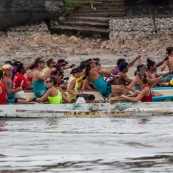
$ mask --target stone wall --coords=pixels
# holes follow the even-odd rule
[[[158,34],[158,35],[165,34],[165,35],[172,34],[173,32],[173,18],[156,18],[154,21],[153,18],[146,17],[144,18],[134,18],[128,19],[130,18],[118,19],[114,19],[110,20],[110,39],[114,39],[118,38],[125,39],[135,39],[143,37],[152,36]]]
[[[58,17],[64,12],[64,0],[0,0],[0,21],[1,25],[0,26],[0,30],[2,30],[8,28],[12,26],[22,25],[27,23],[41,21],[41,20],[53,18]]]

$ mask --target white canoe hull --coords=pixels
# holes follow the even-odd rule
[[[113,116],[117,117],[124,116],[145,116],[166,115],[173,115],[173,102],[153,102],[149,103],[119,103],[113,104],[105,103],[101,103],[79,104],[62,104],[58,105],[42,104],[17,105],[1,105],[0,108],[0,117],[13,118],[52,118],[56,117],[81,116]]]

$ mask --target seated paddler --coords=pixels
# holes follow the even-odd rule
[[[40,58],[38,62],[34,65],[36,65],[36,70],[33,72],[32,77],[32,84],[35,96],[38,98],[42,97],[46,92],[46,87],[44,81],[50,76],[52,72],[56,70],[57,69],[53,68],[48,72],[49,73],[43,74],[43,70],[45,66],[45,62],[44,60]]]
[[[127,90],[124,85],[109,85],[109,84],[105,82],[103,77],[104,75],[106,76],[110,75],[112,77],[117,78],[120,76],[116,75],[110,74],[110,71],[105,70],[96,65],[96,62],[93,60],[92,60],[87,63],[86,74],[87,79],[91,82],[94,86],[104,97],[108,97],[112,94],[122,93],[127,94],[128,91]]]
[[[56,77],[52,76],[48,77],[45,81],[46,87],[48,89],[44,95],[40,98],[33,97],[35,98],[31,99],[31,101],[42,102],[46,101],[47,99],[50,104],[61,104],[62,102],[63,101],[67,103],[71,103],[70,102],[61,92],[56,86],[57,85],[57,81]]]

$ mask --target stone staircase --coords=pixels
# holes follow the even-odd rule
[[[109,21],[111,17],[122,17],[125,15],[124,0],[89,0],[89,1],[77,8],[74,12],[74,13],[69,16],[64,17],[60,17],[58,21],[52,22],[51,21],[50,30],[53,32],[65,33],[66,32],[75,34],[86,34],[84,33],[91,34],[103,34],[108,36],[109,34]]]

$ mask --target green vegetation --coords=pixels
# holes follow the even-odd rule
[[[65,6],[66,14],[70,14],[78,7],[88,1],[90,0],[65,0]]]

